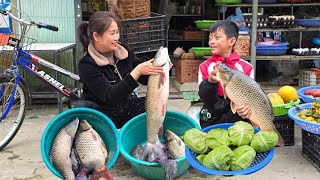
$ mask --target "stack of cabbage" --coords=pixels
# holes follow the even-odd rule
[[[238,121],[227,129],[218,128],[212,129],[206,133],[194,128],[187,131],[183,137],[185,143],[191,150],[199,155],[196,157],[201,164],[208,168],[226,171],[231,170],[233,171],[238,170],[242,170],[248,168],[253,162],[257,153],[262,152],[266,152],[270,150],[275,147],[278,141],[278,136],[275,132],[271,131],[261,131],[255,134],[252,125],[243,121]]]

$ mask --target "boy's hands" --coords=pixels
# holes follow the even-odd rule
[[[251,108],[248,107],[250,106],[237,106],[235,107],[237,114],[238,112],[238,115],[244,119],[249,119],[252,113]]]
[[[208,81],[212,83],[217,83],[216,71],[214,70],[212,71],[211,71],[208,77]]]

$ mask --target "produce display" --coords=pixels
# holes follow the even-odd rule
[[[301,111],[296,114],[299,118],[307,121],[316,123],[320,123],[320,102],[314,102],[312,103],[311,104],[311,109],[305,109]]]
[[[311,96],[315,98],[320,97],[320,89],[316,88],[312,89],[310,89],[305,91],[304,94],[304,95]]]
[[[277,91],[279,92],[270,93],[267,95],[273,106],[274,105],[279,105],[284,104],[291,103],[297,100],[298,99],[298,95],[297,91],[294,87],[290,86],[283,86]]]
[[[246,122],[242,121],[238,121],[231,126],[227,129],[217,128],[212,129],[207,133],[201,131],[197,129],[191,129],[186,132],[183,137],[185,143],[188,148],[197,154],[196,158],[200,164],[208,168],[218,170],[227,171],[232,170],[230,171],[243,170],[249,168],[253,163],[257,154],[257,153],[261,153],[266,152],[270,150],[275,147],[278,141],[278,136],[275,132],[271,131],[260,131],[254,135],[254,129],[252,125]]]

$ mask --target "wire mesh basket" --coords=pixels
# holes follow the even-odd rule
[[[0,73],[3,73],[5,70],[11,66],[16,54],[16,49],[18,49],[22,48],[22,49],[27,51],[31,49],[31,45],[37,41],[34,39],[23,36],[20,35],[15,33],[7,34],[1,34],[0,32]]]

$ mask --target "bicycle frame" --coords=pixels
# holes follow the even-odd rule
[[[68,88],[60,82],[51,76],[30,61],[40,64],[64,74],[77,81],[80,79],[79,76],[73,73],[53,64],[37,56],[26,51],[21,48],[16,50],[16,57],[13,62],[12,66],[5,72],[9,73],[12,78],[15,78],[15,83],[13,88],[13,92],[16,92],[16,88],[20,81],[21,77],[18,66],[24,69],[29,73],[35,75],[47,84],[55,89],[59,93],[71,100],[76,100],[80,98]],[[4,111],[2,117],[0,117],[0,122],[6,117],[11,107],[14,100],[14,93],[12,93],[7,107]],[[0,91],[0,95],[2,95],[3,91],[1,86]]]

